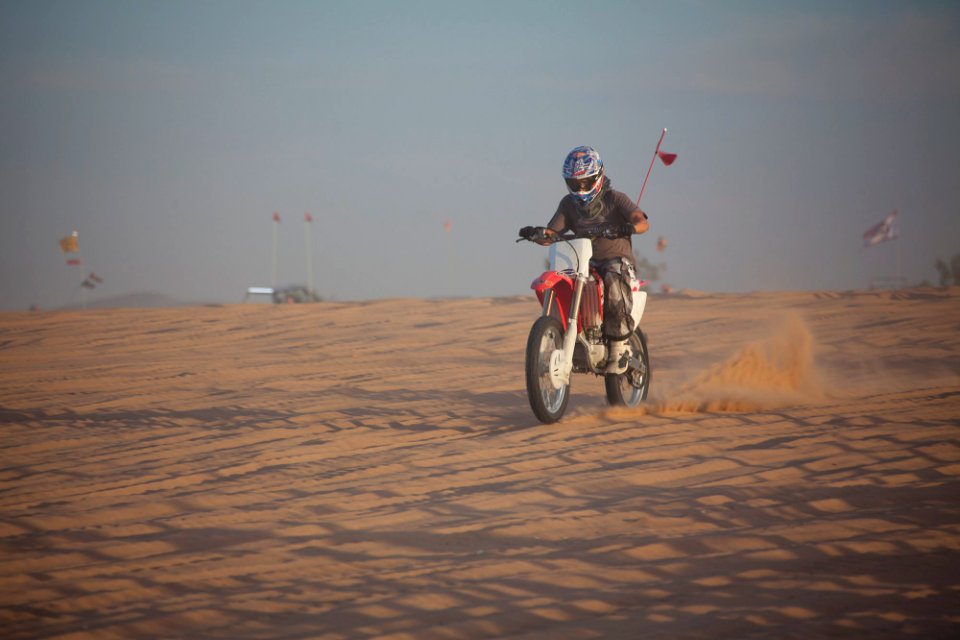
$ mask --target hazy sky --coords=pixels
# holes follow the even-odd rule
[[[319,294],[344,301],[377,297],[521,294],[542,268],[544,248],[513,243],[519,226],[546,223],[565,191],[560,172],[566,151],[583,143],[599,149],[614,186],[636,198],[662,127],[669,128],[663,148],[680,156],[672,167],[655,166],[641,205],[651,216],[651,231],[633,239],[638,252],[667,265],[663,279],[675,287],[717,291],[866,288],[874,276],[896,275],[898,242],[862,249],[861,234],[895,208],[900,210],[902,274],[912,282],[938,280],[932,262],[960,251],[960,2],[672,0],[663,2],[467,1],[25,1],[0,0],[0,309],[52,308],[78,301],[78,283],[92,269],[105,280],[89,299],[149,291],[198,302],[239,302],[248,286],[271,284],[272,213],[278,210],[279,285],[307,281],[304,212],[311,212],[314,277]],[[84,270],[68,267],[57,240],[77,229]],[[661,255],[653,249],[660,234],[670,243]]]

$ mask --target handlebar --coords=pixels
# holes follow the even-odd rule
[[[620,231],[617,227],[609,226],[602,226],[589,229],[585,229],[578,233],[573,232],[559,233],[554,232],[552,235],[547,236],[548,227],[525,227],[519,230],[520,237],[515,241],[519,243],[524,240],[532,242],[543,241],[545,240],[554,243],[560,241],[567,241],[580,238],[587,239],[593,239],[602,238],[613,239],[628,236]]]

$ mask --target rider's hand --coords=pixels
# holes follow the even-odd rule
[[[625,224],[609,224],[603,227],[600,234],[601,237],[609,239],[615,239],[623,237],[628,237],[634,233],[634,225],[623,223]]]
[[[538,234],[538,228],[531,226],[526,226],[521,228],[518,233],[519,237],[526,239],[530,239]]]
[[[556,236],[556,232],[549,228],[543,227],[538,227],[536,235],[531,239],[542,246],[547,246],[554,243],[557,239]]]
[[[620,237],[617,225],[607,224],[602,226],[598,230],[598,237],[609,239],[615,239]]]
[[[635,227],[633,224],[625,223],[616,226],[618,236],[623,237],[628,237],[635,233]]]

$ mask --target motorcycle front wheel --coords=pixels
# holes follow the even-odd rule
[[[636,407],[647,398],[650,383],[651,373],[646,337],[641,330],[637,329],[635,333],[630,336],[629,343],[634,359],[639,362],[640,367],[631,366],[622,374],[608,374],[604,376],[605,387],[608,403],[617,406]]]
[[[554,352],[562,349],[563,329],[559,320],[549,316],[541,316],[532,327],[527,341],[525,367],[527,392],[529,401],[534,414],[541,422],[549,424],[558,421],[565,412],[569,399],[569,383],[556,388],[551,370]]]

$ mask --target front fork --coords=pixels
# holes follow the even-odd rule
[[[558,389],[569,384],[573,366],[573,357],[578,333],[577,328],[580,303],[584,287],[587,279],[577,274],[575,281],[568,314],[566,330],[564,334],[562,350],[554,350],[551,356],[551,381],[554,387]],[[551,289],[544,299],[542,315],[550,315],[554,304],[556,305],[555,292]]]

